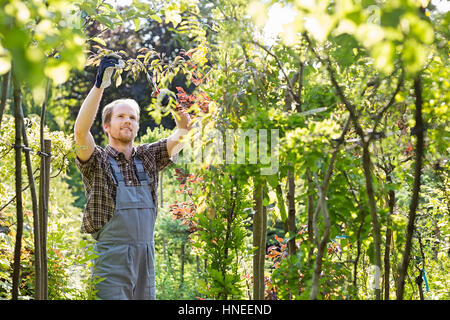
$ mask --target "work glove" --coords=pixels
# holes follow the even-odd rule
[[[173,93],[172,93],[167,89],[162,89],[158,92],[157,99],[157,104],[158,102],[161,106],[166,107],[169,103],[169,98],[171,94],[173,97]]]
[[[97,73],[96,77],[95,86],[98,88],[107,88],[111,83],[111,79],[116,69],[124,68],[125,65],[124,62],[119,55],[115,54],[111,54],[104,56],[101,60]]]

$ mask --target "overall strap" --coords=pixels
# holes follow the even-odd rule
[[[144,170],[142,162],[136,155],[134,158],[135,167],[136,165],[137,175],[138,179],[141,185],[146,184],[150,184],[153,180],[154,179],[150,178]],[[112,170],[113,179],[115,180],[115,185],[121,184],[125,184],[125,181],[122,173],[121,172],[117,162],[114,158],[110,156],[109,158]]]
[[[143,165],[142,160],[135,156],[134,158],[134,162],[136,167],[137,173],[138,178],[142,186],[143,183],[149,184],[154,180],[148,176],[144,169]]]
[[[125,181],[123,176],[118,166],[118,164],[116,160],[111,156],[109,156],[109,160],[112,170],[112,175],[116,185],[121,184],[125,184]]]

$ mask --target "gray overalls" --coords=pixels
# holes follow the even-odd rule
[[[98,240],[94,247],[98,255],[94,263],[93,275],[106,279],[95,285],[98,298],[110,300],[143,300],[156,299],[155,290],[154,245],[154,231],[156,216],[155,208],[150,189],[151,178],[145,172],[141,160],[134,156],[138,177],[140,182],[140,186],[126,186],[123,176],[115,159],[109,158],[116,182],[117,188],[114,214],[104,227],[93,236]]]

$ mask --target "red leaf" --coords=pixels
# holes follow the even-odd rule
[[[284,239],[280,237],[279,238],[276,234],[275,236],[275,240],[276,240],[281,243],[284,243]]]

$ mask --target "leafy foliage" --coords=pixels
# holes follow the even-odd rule
[[[221,162],[207,156],[200,162],[176,163],[161,174],[161,204],[156,233],[158,298],[168,299],[252,299],[251,289],[257,280],[252,277],[252,257],[258,248],[250,243],[255,227],[255,180],[265,185],[262,206],[267,214],[267,241],[265,245],[265,299],[394,299],[405,274],[417,282],[406,281],[403,299],[447,299],[450,285],[446,275],[449,265],[449,147],[448,13],[439,12],[430,1],[246,1],[239,0],[193,1],[162,1],[150,6],[135,0],[128,7],[115,7],[103,1],[52,1],[47,5],[32,0],[7,1],[0,9],[0,75],[12,69],[24,85],[25,109],[31,114],[40,112],[45,76],[52,80],[48,106],[51,129],[46,131],[56,147],[52,163],[54,173],[60,172],[52,181],[49,244],[50,299],[85,299],[95,297],[87,272],[92,254],[89,241],[77,233],[80,213],[63,177],[68,161],[72,159],[71,125],[81,100],[92,85],[92,72],[102,56],[114,51],[123,57],[127,66],[115,75],[116,90],[108,95],[135,95],[145,111],[140,143],[157,141],[170,135],[172,126],[162,120],[173,110],[187,110],[196,120],[184,142],[198,143],[202,152],[237,136],[227,136],[227,130],[279,130],[278,171],[268,177],[261,174],[264,163],[248,163],[250,150],[261,150],[262,144],[245,141],[245,163]],[[0,211],[0,297],[9,298],[14,225],[13,202]],[[12,118],[7,116],[2,127],[0,146],[0,193],[2,206],[13,197],[13,153]],[[30,214],[27,206],[23,249],[21,293],[25,299],[33,296],[33,254]],[[263,28],[273,7],[287,8],[292,18],[273,39],[266,36]],[[414,181],[420,181],[420,191],[413,225],[410,258],[405,271],[400,267],[406,253]],[[418,132],[423,129],[415,121],[419,104],[424,123],[424,149],[420,180],[415,173]],[[150,97],[146,74],[152,77],[171,97],[167,107]],[[38,119],[30,115],[27,121],[31,150],[39,150]],[[209,140],[197,138],[213,131],[222,134]],[[65,20],[69,11],[77,18],[69,26]],[[96,141],[101,141],[102,131],[95,124]],[[294,231],[287,231],[294,210]],[[375,283],[378,271],[381,278],[378,293]],[[160,122],[170,129],[153,129]],[[33,157],[33,167],[38,168],[38,157]],[[72,188],[73,194],[81,192],[80,186]],[[295,253],[287,244],[294,241]],[[420,97],[417,90],[418,78],[421,85]],[[186,146],[181,156],[189,155]]]

